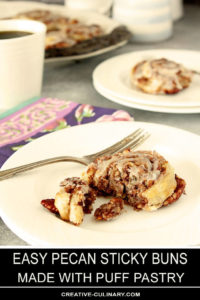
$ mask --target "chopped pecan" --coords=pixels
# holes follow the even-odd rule
[[[102,205],[98,208],[96,210],[94,214],[94,216],[96,219],[97,220],[109,220],[115,217],[120,214],[124,206],[124,202],[123,199],[119,198],[113,198],[107,203]]]
[[[166,206],[178,200],[180,197],[184,192],[186,184],[184,180],[180,178],[176,175],[175,177],[177,182],[177,186],[173,194],[164,201],[163,206]]]
[[[41,201],[41,204],[46,208],[53,213],[58,214],[58,210],[55,205],[55,203],[54,205],[55,199],[45,199]]]

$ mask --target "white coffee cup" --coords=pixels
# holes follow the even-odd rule
[[[41,93],[43,73],[44,55],[45,40],[46,26],[40,22],[28,20],[0,20],[0,32],[9,31],[21,31],[33,33],[32,34],[20,37],[5,39],[0,39],[0,109],[2,110],[13,107],[24,101],[40,95]]]

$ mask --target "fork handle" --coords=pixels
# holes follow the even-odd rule
[[[60,157],[52,158],[39,161],[27,164],[17,167],[1,171],[0,172],[0,180],[3,180],[11,177],[17,174],[34,169],[35,168],[44,166],[49,164],[61,162],[66,161],[72,162],[76,162],[85,165],[87,165],[87,163],[85,159],[83,158],[68,156],[62,156]]]

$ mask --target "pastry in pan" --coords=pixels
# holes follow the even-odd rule
[[[119,26],[115,28],[110,32],[105,32],[102,25],[96,24],[90,24],[69,16],[65,16],[49,10],[45,10],[39,9],[40,10],[35,10],[18,13],[18,14],[12,17],[12,19],[27,19],[32,20],[39,21],[45,24],[47,31],[45,43],[45,57],[48,58],[52,57],[69,56],[84,54],[99,50],[109,46],[114,45],[122,41],[127,40],[131,37],[131,33],[123,26]]]
[[[46,50],[53,47],[59,48],[63,48],[70,47],[74,45],[83,41],[92,39],[99,36],[103,35],[103,30],[100,25],[93,24],[87,25],[89,24],[84,24],[77,19],[73,18],[66,17],[52,12],[47,10],[32,10],[34,11],[29,11],[17,14],[14,18],[21,19],[28,19],[32,20],[39,21],[45,24],[47,29],[46,44],[45,46]]]
[[[78,23],[78,20],[74,18],[69,18],[52,12],[48,10],[37,9],[35,10],[27,11],[19,13],[12,18],[19,19],[27,19],[32,20],[39,21],[45,24],[47,28],[47,32],[52,30],[54,31],[55,30],[64,29],[66,26]]]
[[[133,85],[141,90],[146,93],[153,94],[175,94],[181,91],[189,86],[192,80],[193,72],[189,70],[182,65],[170,60],[163,58],[160,59],[146,60],[138,63],[132,68],[131,73],[131,81]]]

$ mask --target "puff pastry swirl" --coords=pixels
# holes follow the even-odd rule
[[[84,178],[88,183],[92,187],[103,193],[124,199],[128,204],[132,206],[137,210],[142,210],[152,211],[157,209],[164,205],[164,202],[173,194],[177,187],[177,182],[174,170],[170,164],[160,155],[153,151],[139,151],[135,152],[130,150],[125,150],[124,152],[115,154],[111,156],[104,156],[95,160],[94,162],[89,165],[84,175]]]
[[[151,60],[145,60],[137,64],[132,68],[131,73],[131,81],[134,86],[137,87],[146,93],[153,94],[175,94],[188,87],[192,80],[193,72],[187,69],[182,65],[164,58],[159,59]]]

